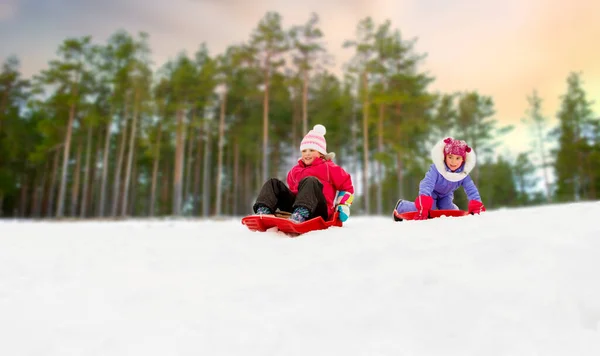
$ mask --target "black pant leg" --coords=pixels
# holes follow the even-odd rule
[[[310,213],[310,218],[320,216],[327,221],[328,217],[328,207],[323,191],[323,184],[315,177],[310,176],[303,179],[299,182],[298,194],[294,203],[294,207],[302,206],[308,209]]]
[[[253,210],[255,213],[260,205],[266,206],[274,213],[278,207],[280,211],[292,212],[292,208],[295,196],[283,182],[275,178],[271,178],[264,183],[261,189],[254,205],[253,206]]]

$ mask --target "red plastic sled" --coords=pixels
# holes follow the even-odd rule
[[[263,232],[275,227],[280,231],[292,236],[300,235],[311,231],[327,229],[332,226],[336,226],[340,227],[344,224],[338,219],[338,212],[336,212],[331,220],[326,221],[320,216],[306,221],[302,223],[295,223],[289,219],[289,215],[285,216],[265,215],[252,215],[244,217],[241,221],[243,225],[247,226],[252,231],[259,231]]]
[[[430,210],[430,218],[437,218],[443,216],[453,217],[457,217],[469,215],[468,211],[458,210]],[[397,221],[409,220],[413,220],[417,214],[417,211],[413,212],[399,213],[394,209],[394,220]]]

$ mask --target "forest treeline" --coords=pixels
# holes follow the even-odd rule
[[[600,188],[600,124],[583,89],[581,72],[568,73],[555,126],[549,126],[550,118],[544,113],[543,101],[534,89],[528,97],[529,107],[522,120],[531,130],[532,150],[513,157],[498,156],[496,149],[513,127],[500,125],[491,96],[475,91],[440,93],[429,89],[436,78],[421,69],[426,55],[415,51],[416,38],[408,39],[388,21],[376,23],[368,16],[357,23],[355,34],[343,44],[354,51],[353,59],[344,64],[342,77],[333,74],[329,65],[332,57],[324,43],[318,14],[311,14],[306,23],[284,28],[280,14],[268,11],[243,43],[229,46],[223,53],[211,54],[203,42],[192,56],[184,52],[153,71],[148,34],[117,31],[104,43],[97,43],[89,36],[65,39],[45,69],[29,78],[22,77],[18,57],[5,58],[0,75],[0,216],[32,218],[150,216],[211,216],[248,214],[262,183],[269,177],[283,178],[299,156],[299,141],[316,123],[326,125],[328,149],[337,153],[335,161],[351,173],[358,191],[352,214],[390,214],[397,198],[415,199],[419,183],[430,163],[429,152],[433,144],[447,135],[466,140],[477,151],[478,165],[473,175],[487,209],[595,199]],[[460,189],[455,202],[465,209],[466,198]]]

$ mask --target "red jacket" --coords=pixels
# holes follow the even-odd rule
[[[334,212],[334,208],[333,204],[336,197],[336,191],[345,191],[354,194],[354,190],[351,177],[345,170],[331,161],[320,158],[316,158],[311,165],[307,166],[303,163],[302,159],[298,159],[298,164],[291,169],[287,176],[287,183],[292,193],[297,194],[300,181],[304,178],[311,176],[317,177],[323,185],[323,193],[326,199],[328,206],[328,215],[332,216]]]

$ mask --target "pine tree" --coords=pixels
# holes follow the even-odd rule
[[[582,86],[581,73],[572,72],[567,79],[567,92],[561,96],[562,101],[560,109],[557,115],[559,122],[558,126],[553,133],[558,139],[558,145],[554,167],[557,181],[556,186],[556,200],[561,201],[578,201],[584,199],[593,199],[595,195],[594,172],[591,168],[591,154],[598,138],[597,127],[597,120],[594,120],[591,108],[591,103],[587,100],[585,91]]]

